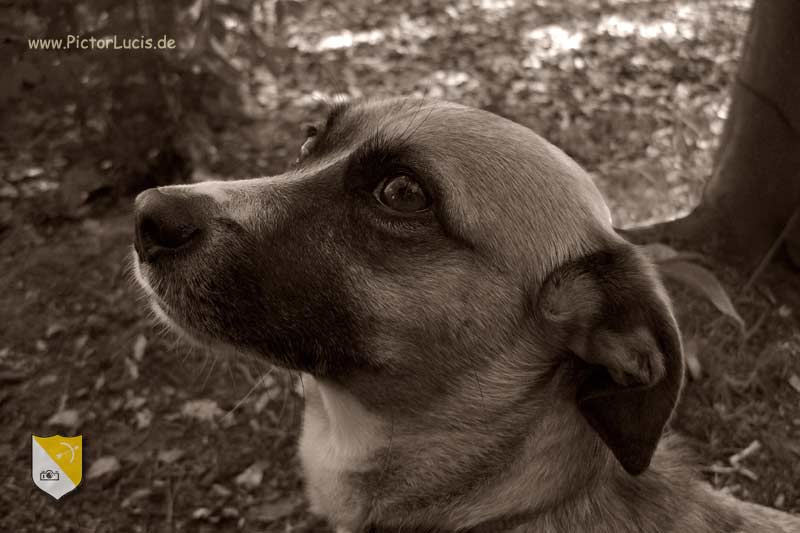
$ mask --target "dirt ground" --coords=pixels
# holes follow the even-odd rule
[[[179,531],[326,532],[326,526],[308,513],[294,452],[303,402],[293,391],[292,378],[258,360],[230,360],[189,350],[153,324],[128,269],[132,227],[130,197],[66,210],[57,190],[26,195],[26,183],[35,183],[42,168],[45,175],[63,171],[63,165],[50,165],[50,152],[29,153],[1,150],[0,185],[23,193],[0,197],[0,465],[6,474],[0,486],[0,532],[168,532]],[[217,141],[223,157],[213,165],[196,167],[195,178],[281,171],[299,147],[298,124],[310,107],[307,95],[325,84],[325,71],[344,71],[344,78],[358,80],[349,92],[428,94],[488,108],[537,129],[587,167],[608,199],[618,226],[679,215],[696,202],[710,166],[727,103],[727,89],[747,11],[733,0],[686,7],[683,3],[589,2],[593,7],[579,13],[558,2],[536,2],[542,9],[454,8],[460,17],[412,2],[403,13],[384,2],[379,23],[358,10],[346,14],[323,1],[321,10],[310,10],[295,36],[309,68],[295,72],[267,117],[245,130],[222,133]],[[716,486],[743,498],[800,514],[800,277],[780,260],[743,292],[751,272],[732,263],[709,262],[745,321],[744,333],[700,295],[679,284],[668,283],[697,377],[688,383],[673,424],[696,452],[703,477]],[[79,489],[56,502],[32,484],[30,465],[30,434],[84,434],[84,479]],[[384,40],[343,49],[320,45],[352,25],[351,40],[359,41],[358,18],[385,31]],[[20,107],[18,125],[31,122]]]

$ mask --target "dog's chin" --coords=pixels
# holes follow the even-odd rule
[[[135,279],[145,294],[154,317],[182,341],[195,348],[215,353],[223,353],[231,357],[246,356],[250,359],[261,360],[282,368],[289,370],[306,372],[313,375],[323,375],[328,372],[327,365],[302,354],[317,353],[312,350],[299,350],[294,347],[290,347],[283,337],[252,338],[252,343],[246,344],[233,336],[228,336],[226,331],[208,324],[203,319],[202,310],[194,306],[171,301],[169,291],[165,290],[163,281],[159,276],[159,270],[141,261],[134,249],[132,254],[131,271]],[[192,298],[202,299],[200,295],[194,294]]]
[[[132,272],[138,284],[145,293],[151,310],[156,320],[179,337],[184,342],[194,347],[212,351],[216,353],[237,353],[242,351],[236,347],[188,325],[180,314],[172,310],[162,296],[158,294],[151,284],[135,249],[132,254]]]
[[[209,332],[203,331],[192,325],[194,321],[170,305],[163,296],[158,293],[147,277],[154,274],[140,260],[135,250],[132,253],[131,270],[135,279],[145,294],[152,314],[157,321],[178,337],[180,341],[194,348],[215,354],[233,358],[245,356],[250,360],[264,360],[272,364],[283,368],[294,369],[295,365],[291,365],[291,358],[278,358],[269,353],[265,353],[246,347],[236,345]]]

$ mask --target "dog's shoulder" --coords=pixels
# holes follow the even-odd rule
[[[771,508],[738,499],[722,491],[715,489],[708,483],[699,481],[696,469],[689,466],[698,464],[698,458],[685,439],[674,433],[668,433],[660,443],[654,466],[662,474],[666,473],[676,483],[668,498],[677,503],[676,497],[683,496],[684,505],[688,502],[694,506],[696,512],[686,512],[677,522],[686,529],[673,529],[677,531],[713,531],[717,533],[800,533],[800,518]]]
[[[778,510],[753,503],[739,500],[725,493],[714,491],[716,499],[726,508],[738,515],[742,521],[740,526],[730,533],[800,533],[800,518]]]

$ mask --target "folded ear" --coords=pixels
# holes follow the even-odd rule
[[[663,430],[677,401],[683,381],[684,365],[679,333],[665,293],[652,267],[630,244],[615,244],[613,250],[595,253],[562,267],[549,276],[540,292],[536,308],[549,335],[578,358],[577,404],[581,413],[610,449],[626,471],[636,476],[648,467]]]

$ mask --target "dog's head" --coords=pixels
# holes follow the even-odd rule
[[[679,338],[668,303],[653,272],[636,250],[613,233],[607,208],[588,176],[567,156],[529,130],[493,114],[448,103],[426,100],[394,99],[334,104],[325,122],[312,129],[295,166],[284,174],[269,178],[168,187],[146,191],[136,199],[136,271],[158,315],[193,338],[258,354],[280,365],[336,382],[351,391],[370,411],[420,418],[440,405],[452,405],[458,390],[478,376],[484,403],[499,402],[516,394],[508,389],[516,378],[538,383],[548,379],[566,380],[573,402],[630,473],[645,469],[680,389],[683,369]]]

